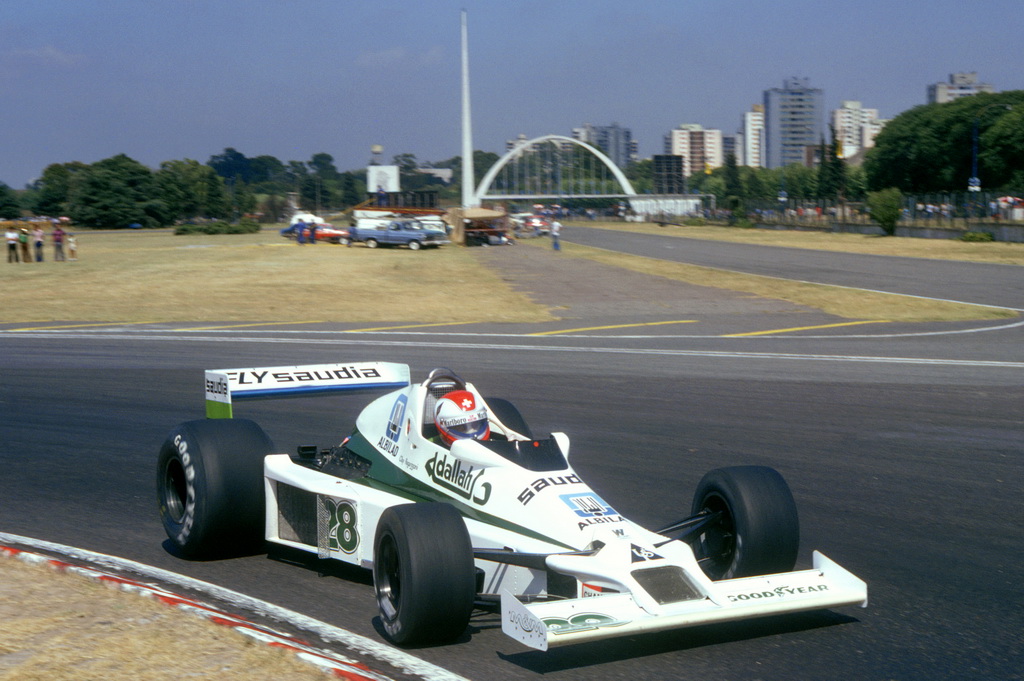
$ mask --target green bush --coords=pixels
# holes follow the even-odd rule
[[[891,236],[895,234],[897,222],[900,218],[902,210],[902,195],[899,189],[892,187],[882,190],[868,193],[866,201],[870,217],[877,222],[887,236]]]
[[[243,234],[256,233],[260,231],[260,226],[255,220],[248,218],[244,218],[236,223],[231,223],[223,221],[215,221],[200,223],[190,223],[179,225],[175,229],[175,235],[204,234]]]
[[[959,240],[966,242],[994,242],[994,236],[990,233],[986,232],[968,231],[961,236]]]

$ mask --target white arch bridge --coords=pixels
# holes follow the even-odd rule
[[[664,215],[684,215],[702,210],[702,198],[698,195],[666,195],[638,194],[628,179],[613,161],[598,149],[579,140],[559,135],[546,135],[519,143],[488,170],[475,191],[476,206],[485,201],[545,200],[563,202],[574,199],[601,198],[620,198],[628,200],[633,212],[641,216]]]

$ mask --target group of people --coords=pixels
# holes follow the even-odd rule
[[[7,226],[5,233],[5,238],[7,245],[7,263],[30,262],[44,262],[44,246],[46,234],[42,227],[37,224],[31,231],[26,227],[18,228],[12,225]],[[50,238],[54,248],[54,261],[77,260],[77,246],[75,236],[64,231],[57,222],[50,233]],[[65,255],[65,244],[68,249],[68,256]]]
[[[315,223],[307,223],[300,218],[293,226],[297,243],[301,245],[308,243],[316,245],[316,234],[318,225]]]

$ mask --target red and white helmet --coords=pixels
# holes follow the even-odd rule
[[[487,409],[482,403],[478,402],[474,394],[466,390],[456,390],[448,393],[438,400],[435,409],[434,419],[442,441],[449,446],[456,440],[463,439],[486,440],[489,435],[489,427]]]

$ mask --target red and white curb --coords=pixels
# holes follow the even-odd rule
[[[136,562],[34,539],[0,532],[0,556],[17,559],[29,564],[44,565],[58,571],[86,577],[130,593],[152,598],[167,605],[227,627],[266,645],[292,651],[298,659],[316,666],[335,677],[352,681],[393,681],[389,677],[338,653],[317,648],[298,639],[242,617],[228,613],[194,599],[170,592],[162,588],[106,572],[94,567],[75,564],[9,545],[26,546],[59,554],[78,561],[139,574],[207,594],[211,597],[316,634],[325,640],[336,641],[354,650],[387,663],[409,674],[426,679],[449,681],[469,681],[463,677],[394,648],[299,614],[221,587]]]

